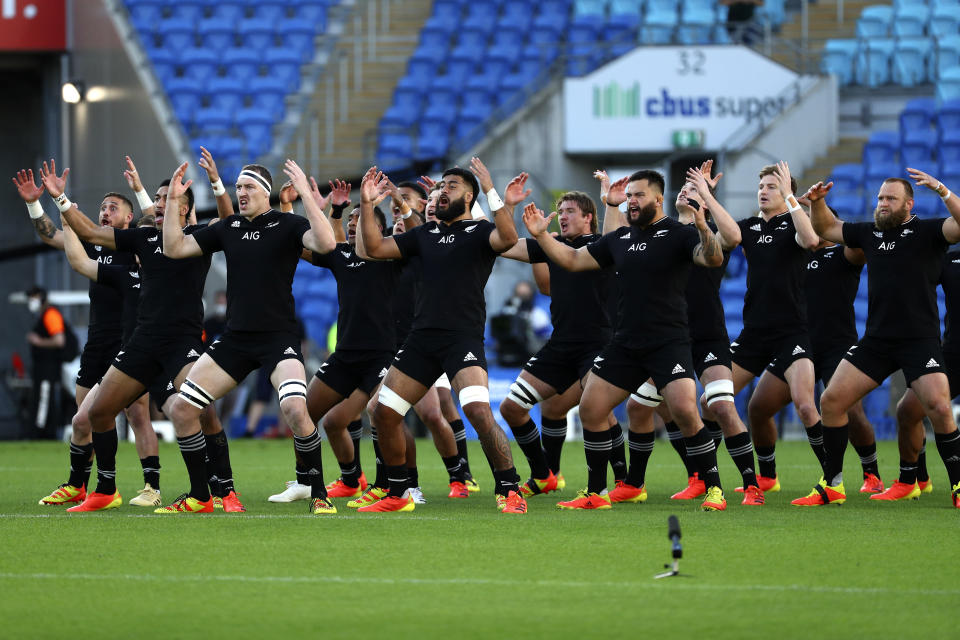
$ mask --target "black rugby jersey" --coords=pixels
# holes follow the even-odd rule
[[[809,252],[797,244],[795,237],[797,232],[790,214],[786,212],[765,220],[760,216],[738,220],[742,238],[741,245],[747,260],[747,287],[743,310],[743,322],[745,328],[785,331],[802,331],[806,329],[807,319],[804,286],[804,275]]]
[[[956,326],[960,315],[960,251],[953,251],[945,254],[940,283],[944,293],[946,312],[944,319],[943,350],[954,352],[960,351],[960,327]]]
[[[730,259],[730,251],[723,250],[723,264],[715,268],[705,267],[694,264],[687,283],[686,296],[690,336],[693,341],[721,340],[729,342],[725,322],[725,315],[719,293],[721,282]],[[706,221],[712,232],[717,233],[717,226],[711,221]],[[687,225],[696,230],[695,224],[691,223]]]
[[[872,222],[844,223],[842,229],[844,242],[847,246],[864,249],[868,271],[868,313],[865,336],[884,338],[940,338],[940,328],[936,292],[936,285],[940,279],[944,257],[948,244],[942,233],[944,218],[924,219],[912,215],[906,222],[892,229],[880,232]]]
[[[396,294],[394,298],[394,313],[396,337],[398,342],[404,340],[412,326],[420,304],[419,296],[422,277],[422,265],[420,257],[416,256],[401,262],[401,269],[396,281]]]
[[[115,230],[115,241],[118,249],[132,252],[139,257],[141,268],[141,299],[137,316],[137,331],[150,334],[169,336],[181,335],[199,337],[202,332],[203,309],[202,300],[204,285],[210,262],[209,255],[182,259],[171,259],[163,255],[163,240],[161,230],[150,227],[141,227],[135,229]],[[199,224],[184,227],[184,234],[190,235],[204,228]]]
[[[553,331],[550,340],[556,342],[607,342],[611,334],[611,324],[608,301],[611,294],[611,285],[615,275],[610,267],[599,271],[570,272],[555,264],[546,254],[535,239],[525,239],[530,263],[547,263],[550,276],[550,308]],[[585,234],[571,240],[558,237],[556,241],[576,249],[600,240],[601,236],[597,234]]]
[[[349,243],[339,243],[334,250],[326,254],[311,253],[311,261],[314,265],[329,269],[336,279],[339,308],[337,322],[337,351],[357,350],[377,350],[394,351],[396,346],[395,322],[393,316],[394,298],[397,291],[397,279],[401,265],[396,261],[369,261],[359,257]]]
[[[140,273],[136,266],[112,265],[99,264],[98,269],[97,282],[107,286],[121,295],[123,312],[122,317],[122,343],[127,343],[136,326],[141,288],[141,278]]]
[[[403,258],[420,255],[422,262],[421,302],[411,329],[441,329],[483,336],[486,315],[484,289],[498,253],[490,247],[489,238],[496,225],[486,220],[460,220],[448,225],[440,222],[430,222],[394,237]]]
[[[250,220],[235,214],[196,232],[194,236],[205,255],[223,250],[227,264],[227,328],[235,331],[296,333],[297,325],[292,285],[295,269],[303,251],[302,237],[310,228],[309,219],[292,213],[283,213],[272,209]]]
[[[844,255],[844,245],[831,245],[811,253],[807,266],[805,287],[808,312],[808,331],[815,355],[825,353],[836,347],[848,347],[858,341],[854,305],[863,266],[850,263]]]
[[[669,340],[680,339],[689,340],[689,332],[685,292],[692,263],[693,250],[700,241],[697,231],[669,217],[665,217],[643,229],[632,226],[618,228],[586,248],[602,268],[615,265],[620,289],[617,324],[613,341],[631,348],[646,348]]]
[[[119,291],[104,284],[98,280],[89,282],[89,297],[90,301],[88,333],[87,343],[114,342],[125,329],[124,320],[124,299]],[[133,253],[81,242],[88,257],[97,262],[99,266],[120,265],[118,266],[136,265]]]

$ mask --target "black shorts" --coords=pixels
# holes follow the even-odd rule
[[[115,357],[122,347],[120,339],[112,339],[108,341],[88,341],[81,352],[80,366],[76,379],[76,385],[90,389],[99,383],[106,372],[113,363]]]
[[[739,337],[730,344],[732,362],[756,376],[760,376],[765,369],[785,382],[785,371],[794,361],[802,359],[812,359],[813,355],[810,339],[806,332],[797,332],[774,334],[761,330],[744,328]]]
[[[194,337],[146,335],[136,330],[130,339],[115,356],[112,366],[141,383],[151,394],[158,407],[162,407],[166,399],[175,392],[172,382],[186,365],[193,363],[200,357],[203,347],[199,336]]]
[[[274,393],[274,389],[270,381],[272,370],[262,367],[257,371],[256,383],[254,389],[254,400],[266,403],[270,401]]]
[[[825,388],[851,345],[820,345],[814,352],[814,359],[815,381],[821,381]]]
[[[301,342],[299,335],[292,332],[247,332],[227,330],[209,345],[206,352],[216,363],[238,383],[242,382],[250,372],[262,367],[272,374],[278,363],[288,359],[296,359],[302,363]]]
[[[368,395],[372,393],[386,374],[393,361],[394,353],[390,351],[351,351],[336,351],[323,363],[315,374],[317,378],[343,397],[349,397],[355,390],[359,389]]]
[[[944,362],[950,388],[950,397],[954,398],[960,395],[960,352],[950,351],[943,351]]]
[[[732,369],[730,345],[728,340],[721,339],[713,340],[693,341],[691,347],[693,362],[697,377],[701,378],[705,370],[713,366],[721,365]]]
[[[429,388],[435,383],[442,373],[446,373],[451,382],[460,370],[472,366],[478,366],[487,371],[487,363],[485,358],[483,337],[474,334],[434,329],[412,330],[402,348],[395,355],[392,365],[400,371]]]
[[[614,342],[607,344],[595,359],[591,369],[592,373],[619,388],[632,392],[636,390],[651,377],[658,390],[662,390],[668,383],[681,378],[694,378],[694,368],[689,340],[677,340],[656,345],[646,349],[632,349]]]
[[[598,342],[558,342],[548,341],[542,348],[523,365],[523,369],[533,376],[551,386],[559,395],[567,390],[575,383],[582,379],[590,369],[597,354],[602,350],[604,343]]]
[[[890,339],[865,336],[847,351],[844,358],[866,375],[879,384],[896,371],[902,369],[908,386],[915,380],[924,375],[931,373],[947,373],[939,339],[934,338],[916,339]]]

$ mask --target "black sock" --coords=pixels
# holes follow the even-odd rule
[[[206,444],[202,431],[190,436],[176,438],[187,469],[190,485],[189,496],[203,502],[210,500],[210,495],[208,487]]]
[[[922,446],[917,461],[917,480],[920,482],[929,482],[929,476],[926,461],[926,455],[925,450],[926,438],[924,437]]]
[[[524,454],[530,467],[532,477],[541,480],[547,478],[550,472],[542,446],[538,430],[533,420],[529,419],[523,424],[511,429],[517,442]]]
[[[160,468],[159,456],[149,456],[140,460],[143,471],[144,480],[145,484],[149,484],[154,490],[160,490],[160,478],[159,474]]]
[[[935,433],[936,446],[947,470],[951,488],[955,487],[960,481],[960,430],[955,428],[951,433],[945,434]]]
[[[637,433],[630,431],[628,433],[628,444],[630,455],[630,463],[625,482],[630,485],[638,488],[643,486],[645,482],[645,475],[646,469],[649,459],[654,447],[655,437],[655,432],[643,433]]]
[[[92,440],[97,466],[97,482],[96,492],[111,495],[116,492],[116,456],[118,445],[118,436],[115,428],[105,432],[93,432]]]
[[[362,436],[363,426],[362,420],[356,420],[349,423],[347,428],[353,442],[354,450],[354,462],[358,470],[358,474],[362,472],[362,468],[360,456],[360,444]]]
[[[296,471],[295,471],[297,483],[303,485],[310,485],[310,480],[309,475],[305,466],[298,460],[296,466]]]
[[[407,468],[404,464],[393,466],[386,466],[385,469],[386,478],[389,489],[389,496],[398,497],[402,497],[404,493],[408,488]]]
[[[757,458],[759,475],[766,478],[776,478],[776,463],[775,446],[764,447],[756,445],[755,449]]]
[[[627,473],[627,465],[622,426],[617,422],[609,429],[611,444],[610,465],[612,470],[615,482],[624,480]]]
[[[387,475],[386,467],[383,462],[382,453],[379,444],[376,427],[372,427],[371,431],[371,435],[375,456],[375,478],[373,486],[383,489],[387,489],[389,485]]]
[[[701,428],[694,436],[685,438],[687,458],[694,464],[700,478],[708,488],[714,486],[722,488],[719,475],[716,456],[716,449],[709,431],[705,428]]]
[[[462,420],[458,418],[449,422],[453,431],[458,451],[458,457],[462,460],[461,464],[464,465],[464,471],[469,474],[470,472],[467,443],[465,428]]]
[[[410,488],[419,488],[419,480],[418,467],[414,466],[412,467],[406,467],[408,486]]]
[[[208,472],[210,476],[209,481],[212,495],[226,497],[234,488],[227,435],[223,430],[216,434],[204,436],[209,464]]]
[[[864,474],[872,474],[879,477],[878,463],[876,441],[868,445],[858,446],[854,446],[859,456],[862,468]]]
[[[724,439],[722,430],[718,422],[704,419],[703,422],[705,428],[707,428],[714,442],[715,448],[718,452],[720,446]]]
[[[902,458],[900,460],[898,481],[902,483],[913,485],[917,481],[917,475],[918,467],[917,462],[913,462],[907,461]]]
[[[548,465],[551,471],[557,475],[560,471],[560,463],[563,445],[565,441],[567,433],[567,418],[558,419],[544,418],[541,421],[541,439]]]
[[[602,431],[595,431],[583,430],[585,456],[588,469],[588,492],[599,493],[607,489],[607,466],[609,462],[611,445],[609,428]]]
[[[84,486],[88,483],[92,468],[92,455],[94,450],[94,446],[92,442],[85,445],[77,445],[71,442],[70,445],[70,473],[68,481],[70,485],[78,488]]]
[[[321,439],[319,430],[315,429],[312,433],[306,436],[294,436],[294,445],[299,453],[310,479],[311,493],[311,498],[327,498],[327,492],[323,480],[321,448]]]
[[[505,470],[494,470],[493,473],[495,484],[495,494],[506,496],[512,491],[519,492],[519,486],[520,478],[515,468],[512,467]]]
[[[698,471],[693,461],[688,459],[686,445],[684,437],[676,423],[672,421],[665,423],[666,432],[671,445],[680,456],[686,469],[687,476],[691,477]]]
[[[741,474],[743,481],[743,487],[754,486],[758,486],[754,464],[754,457],[753,446],[749,435],[746,431],[727,438],[725,440],[727,450]]]
[[[448,474],[450,483],[456,482],[465,483],[466,479],[466,475],[461,462],[460,454],[456,454],[446,457],[441,457]]]
[[[823,427],[823,439],[825,459],[823,464],[824,478],[828,486],[835,486],[842,482],[843,460],[848,441],[849,433],[848,425],[836,427]]]
[[[359,487],[360,484],[359,479],[360,475],[359,468],[355,463],[355,461],[347,463],[338,462],[340,470],[341,479],[346,486],[353,488]]]
[[[808,443],[815,454],[825,474],[825,467],[824,434],[824,429],[821,421],[810,427],[805,427]]]

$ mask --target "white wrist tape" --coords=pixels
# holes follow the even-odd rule
[[[28,213],[31,219],[36,219],[40,218],[44,216],[44,211],[38,200],[36,201],[26,203],[27,207]]]
[[[142,211],[153,206],[155,204],[144,189],[141,189],[137,191],[136,190],[135,195],[138,203]]]
[[[948,188],[946,192],[944,195],[940,196],[943,201],[945,202],[949,199],[952,194],[950,190]]]
[[[67,197],[65,192],[54,198],[54,200],[60,212],[64,212],[70,209],[74,205]]]
[[[413,212],[412,211],[408,211],[407,213],[401,215],[401,218],[405,220],[410,218],[413,214]]]
[[[504,207],[504,203],[495,189],[496,188],[492,188],[486,192],[486,196],[489,208],[492,214]]]
[[[218,197],[226,193],[222,180],[218,178],[217,181],[211,184],[214,195]]]

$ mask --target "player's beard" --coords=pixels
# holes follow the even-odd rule
[[[650,224],[656,216],[657,212],[656,204],[651,202],[639,209],[636,219],[632,218],[628,211],[628,221],[630,225],[637,227],[644,227]]]
[[[438,204],[434,215],[438,219],[444,222],[448,222],[462,215],[466,212],[465,196],[461,196],[458,200],[450,201],[445,209]]]
[[[879,207],[875,208],[874,215],[875,226],[882,231],[892,229],[902,224],[908,217],[908,213],[905,204],[898,209],[893,210],[886,216],[880,218],[879,211]]]

